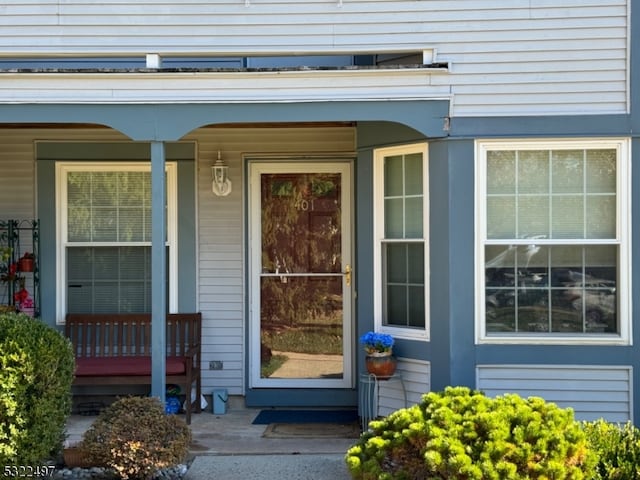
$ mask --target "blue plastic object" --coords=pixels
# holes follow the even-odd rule
[[[170,414],[177,414],[180,410],[180,398],[171,396],[166,398],[165,405],[165,413]]]
[[[213,414],[226,414],[226,409],[228,398],[228,394],[227,389],[215,389],[212,394],[213,398]]]

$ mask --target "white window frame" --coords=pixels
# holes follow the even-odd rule
[[[374,325],[376,331],[390,334],[395,338],[414,340],[429,340],[430,332],[430,322],[429,233],[429,168],[428,143],[415,143],[398,146],[374,149],[373,155],[374,169],[374,186],[373,190],[374,204],[374,213],[373,217],[374,229],[373,263],[374,269]],[[382,276],[383,272],[382,257],[382,245],[385,241],[384,232],[385,221],[384,196],[384,159],[388,156],[414,154],[421,153],[423,157],[423,235],[421,238],[400,240],[404,243],[415,241],[424,243],[424,271],[425,323],[424,328],[413,328],[383,324],[383,305],[384,297],[383,293],[384,283]]]
[[[134,171],[151,172],[150,162],[57,162],[55,170],[56,186],[56,276],[57,283],[56,298],[56,323],[60,325],[65,323],[67,304],[67,291],[66,252],[69,245],[68,239],[67,194],[67,175],[71,172],[97,172]],[[165,166],[167,189],[167,239],[166,244],[169,248],[169,283],[168,306],[170,312],[176,312],[178,289],[177,232],[177,167],[176,162],[165,162]],[[145,242],[73,242],[73,246],[151,246],[151,241]]]
[[[475,249],[475,318],[476,344],[556,344],[579,345],[632,345],[631,241],[631,146],[628,138],[603,138],[601,139],[547,139],[525,140],[512,139],[506,140],[476,140],[475,145],[476,172],[475,177],[475,230],[476,234]],[[487,334],[485,320],[485,243],[496,244],[486,240],[487,227],[486,218],[487,151],[500,150],[581,150],[596,149],[615,149],[617,153],[616,224],[616,237],[614,243],[619,246],[618,284],[619,306],[618,318],[620,331],[617,335],[592,333],[588,334],[526,333],[502,334]],[[597,245],[603,243],[596,240],[560,240],[556,239],[547,241],[538,239],[535,244],[543,245],[547,243],[572,245],[578,243]]]

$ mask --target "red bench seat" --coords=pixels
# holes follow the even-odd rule
[[[116,376],[139,375],[151,375],[151,357],[147,356],[124,356],[122,357],[109,357],[108,362],[102,357],[82,357],[76,359],[76,367],[75,374],[77,377],[88,376]],[[177,375],[184,374],[186,370],[185,363],[188,360],[184,357],[167,357],[166,362],[166,375]]]

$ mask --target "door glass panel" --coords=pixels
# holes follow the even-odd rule
[[[343,343],[343,281],[341,216],[341,174],[331,173],[273,173],[261,175],[261,236],[260,313],[260,378],[313,379],[344,378]]]
[[[284,277],[262,277],[261,282],[261,378],[343,378],[342,316],[342,278],[317,276],[309,277]]]

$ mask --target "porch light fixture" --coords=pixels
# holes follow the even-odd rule
[[[217,161],[211,166],[212,182],[212,190],[215,195],[220,196],[226,196],[232,191],[232,184],[228,177],[228,167],[221,157],[221,152],[218,150]]]

